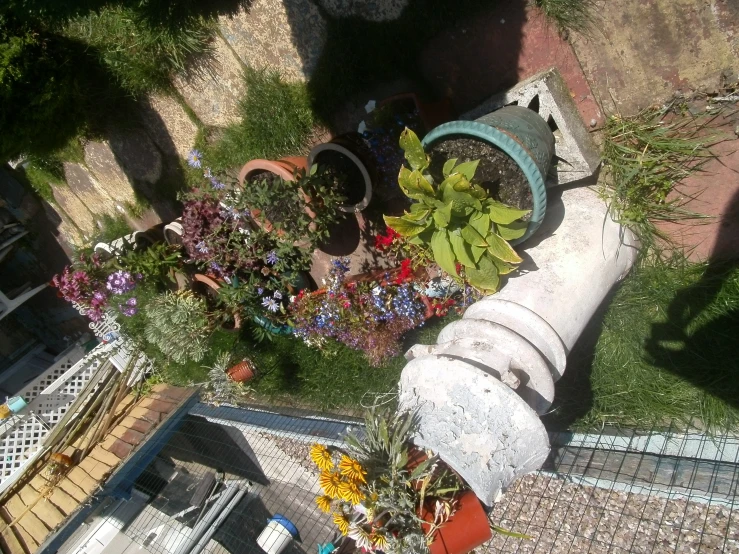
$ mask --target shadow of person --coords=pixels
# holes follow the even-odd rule
[[[665,321],[653,324],[646,348],[651,363],[672,373],[700,388],[706,393],[739,409],[739,361],[736,355],[736,341],[739,336],[739,277],[737,273],[739,253],[736,249],[738,227],[736,225],[739,212],[739,192],[732,199],[730,206],[722,218],[720,231],[712,251],[719,254],[710,259],[700,279],[695,283],[679,291],[671,301],[667,310]]]

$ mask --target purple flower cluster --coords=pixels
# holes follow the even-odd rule
[[[119,309],[124,316],[130,317],[136,314],[138,310],[137,307],[137,300],[135,297],[131,297],[123,304],[119,304]]]
[[[130,272],[119,270],[108,276],[106,287],[114,295],[124,294],[132,290],[136,287],[136,283]]]

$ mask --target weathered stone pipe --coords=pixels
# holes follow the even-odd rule
[[[606,205],[590,187],[562,191],[561,198],[550,201],[543,225],[525,248],[520,249],[524,261],[519,272],[511,276],[500,291],[477,302],[467,309],[462,320],[451,323],[441,331],[436,346],[415,345],[405,356],[410,360],[400,378],[400,409],[418,410],[420,421],[415,443],[438,452],[442,459],[463,476],[484,503],[491,505],[517,477],[540,468],[549,453],[547,433],[537,414],[546,413],[554,397],[554,383],[565,371],[566,357],[613,285],[625,276],[636,258],[636,241],[632,234],[611,219]]]

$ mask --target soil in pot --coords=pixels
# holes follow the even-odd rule
[[[334,187],[340,194],[346,198],[345,204],[352,205],[359,203],[363,200],[365,193],[365,183],[363,175],[359,167],[350,159],[342,153],[332,150],[325,150],[316,155],[315,162],[326,177],[334,182]]]
[[[498,148],[480,139],[468,137],[463,135],[452,135],[434,142],[430,151],[430,164],[429,171],[436,183],[441,183],[443,179],[442,169],[445,162],[450,159],[456,158],[459,163],[475,160],[480,160],[474,179],[494,198],[505,204],[524,210],[533,210],[533,198],[530,186],[524,172],[513,159]],[[522,218],[526,220],[531,215]]]

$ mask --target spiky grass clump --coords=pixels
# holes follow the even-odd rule
[[[593,22],[595,4],[594,0],[536,0],[535,3],[551,21],[555,23],[561,32],[575,32],[583,34],[587,34],[591,27]]]
[[[601,194],[607,202],[614,217],[637,233],[643,246],[643,254],[655,254],[670,240],[656,227],[655,222],[684,220],[706,217],[684,209],[685,199],[671,194],[683,179],[700,170],[701,165],[711,157],[708,147],[712,141],[711,137],[701,133],[704,127],[693,119],[676,116],[667,122],[668,108],[649,108],[632,117],[610,116],[605,125],[603,152],[605,179]]]

